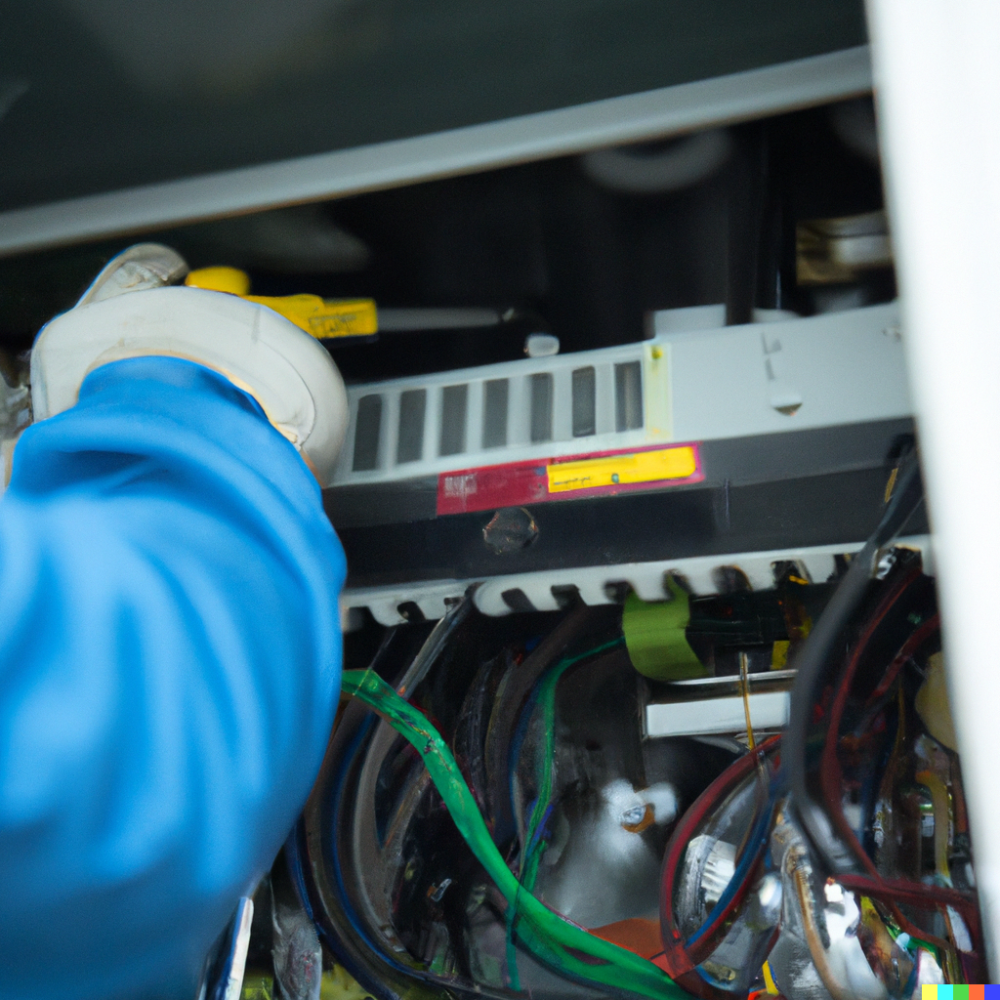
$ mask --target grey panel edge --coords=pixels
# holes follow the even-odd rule
[[[872,79],[868,45],[753,70],[515,118],[426,135],[40,205],[0,213],[0,256],[194,222],[322,199],[328,199],[585,151],[604,146],[639,141],[806,107],[871,91]]]
[[[701,442],[700,447],[706,482],[714,484],[746,485],[885,466],[892,443],[902,436],[915,434],[914,418],[904,417],[868,422],[836,425],[736,438],[714,439]]]
[[[438,476],[412,479],[385,482],[375,485],[353,485],[328,488],[322,492],[325,510],[335,529],[411,522],[436,518]]]

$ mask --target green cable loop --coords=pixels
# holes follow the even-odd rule
[[[689,995],[653,963],[621,947],[602,940],[554,913],[519,883],[495,845],[473,795],[466,784],[448,746],[431,723],[372,671],[345,671],[342,676],[342,696],[356,698],[377,712],[419,752],[459,831],[521,921],[517,933],[531,953],[549,965],[573,977],[640,994],[652,1000],[681,1000]]]

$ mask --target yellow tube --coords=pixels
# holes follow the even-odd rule
[[[935,823],[934,836],[935,862],[937,873],[943,884],[950,887],[952,883],[948,857],[951,821],[951,798],[947,786],[936,774],[928,770],[923,770],[916,773],[915,780],[930,792]]]

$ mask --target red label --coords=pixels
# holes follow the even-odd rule
[[[439,475],[437,494],[437,515],[474,512],[513,506],[522,506],[557,500],[568,500],[684,485],[700,482],[704,479],[698,444],[689,443],[682,446],[693,448],[696,459],[696,472],[685,478],[636,483],[628,483],[551,493],[548,484],[548,470],[551,465],[619,455],[625,455],[678,447],[683,445],[660,445],[571,455],[446,472]]]

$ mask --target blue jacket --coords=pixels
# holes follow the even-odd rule
[[[319,486],[290,444],[269,425],[255,401],[213,371],[177,358],[142,358],[111,363],[87,376],[76,407],[28,429],[16,446],[11,483],[0,504],[0,997],[39,1000],[192,997],[206,952],[238,902],[268,868],[306,799],[322,758],[338,699],[341,653],[338,598],[345,571],[343,552],[323,511]]]

